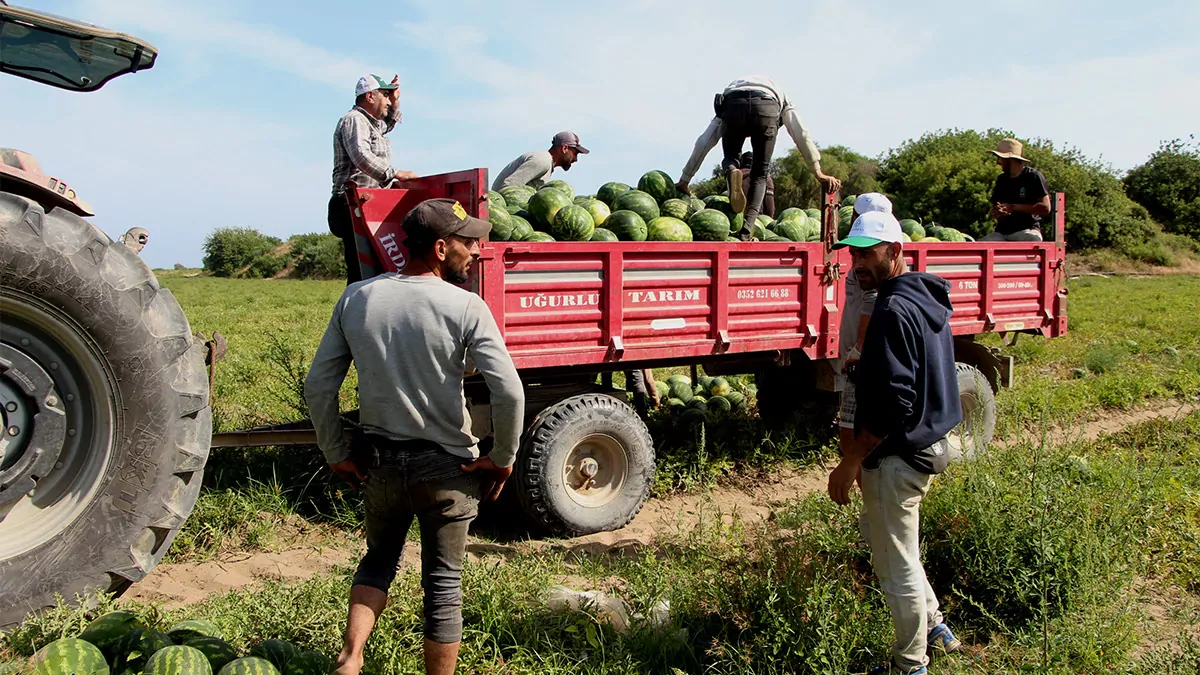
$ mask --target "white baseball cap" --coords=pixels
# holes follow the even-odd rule
[[[880,193],[873,192],[859,195],[855,201],[854,206],[854,212],[859,215],[871,212],[880,212],[892,214],[892,204],[886,196]]]
[[[355,90],[355,96],[357,97],[374,90],[393,90],[398,88],[398,84],[393,84],[384,80],[378,76],[373,74],[363,75],[358,81]]]
[[[902,230],[899,222],[892,214],[878,211],[870,211],[859,216],[854,222],[848,236],[834,245],[833,249],[839,249],[847,246],[857,248],[869,248],[881,243],[888,243],[903,242]]]

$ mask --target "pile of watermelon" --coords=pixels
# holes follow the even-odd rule
[[[906,218],[899,221],[906,242],[971,242],[975,241],[971,236],[949,227],[943,227],[933,223],[922,225],[918,220]],[[852,226],[853,208],[857,195],[848,195],[841,203],[839,209],[839,238],[846,238]]]
[[[284,640],[269,639],[256,644],[245,656],[224,640],[218,627],[205,620],[185,620],[162,633],[136,613],[120,609],[93,620],[77,637],[59,639],[44,646],[32,657],[31,672],[41,675],[72,673],[79,675],[280,675],[322,675],[332,671],[333,661],[317,652],[304,651]]]
[[[695,384],[688,376],[676,374],[669,377],[664,381],[656,381],[660,403],[668,412],[679,415],[681,421],[694,424],[717,420],[728,414],[745,411],[752,401],[755,391],[753,385],[744,385],[739,380],[720,377],[699,376]]]

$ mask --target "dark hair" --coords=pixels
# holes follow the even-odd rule
[[[432,252],[438,238],[420,237],[408,236],[404,242],[405,245],[408,249],[410,259],[417,258],[424,258]]]
[[[356,96],[355,101],[355,105],[360,107],[364,104],[366,97],[369,92],[364,93]]]

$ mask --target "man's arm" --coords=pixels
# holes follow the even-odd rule
[[[723,133],[723,124],[719,117],[714,117],[708,126],[696,141],[693,151],[683,168],[678,185],[685,186],[689,184],[695,175],[707,154],[716,146]]]
[[[478,296],[472,296],[467,307],[466,328],[467,349],[476,367],[483,376],[491,394],[491,410],[494,433],[494,444],[489,456],[497,467],[510,467],[515,462],[524,414],[524,395],[522,383],[491,312]]]
[[[794,106],[788,101],[784,100],[782,113],[783,123],[798,149],[820,182],[831,192],[840,191],[841,183],[840,179],[823,174],[820,162],[821,156],[807,129],[802,122]]]
[[[855,347],[861,353],[865,343],[866,334],[870,319],[873,313],[875,303],[877,296],[877,290],[868,290],[863,292],[862,301],[862,310],[860,314]]]
[[[539,153],[528,159],[518,166],[503,182],[502,187],[517,185],[527,185],[532,181],[543,176],[552,169],[552,161]]]
[[[871,320],[882,322],[876,329],[880,332],[879,339],[873,339],[869,336],[857,369],[859,386],[857,390],[859,410],[870,410],[870,414],[863,414],[860,428],[879,438],[884,438],[901,427],[913,413],[916,400],[916,369],[917,357],[914,346],[916,342],[913,330],[904,317],[894,312],[875,315]]]
[[[377,180],[380,184],[385,186],[392,181],[396,174],[395,169],[371,151],[369,140],[370,136],[370,125],[363,115],[350,115],[346,126],[342,128],[343,143],[352,162],[357,169]]]
[[[332,317],[317,350],[304,383],[304,395],[317,436],[318,444],[328,463],[332,465],[345,461],[350,454],[343,437],[343,426],[340,414],[338,396],[352,359],[340,322],[345,295],[335,305]]]

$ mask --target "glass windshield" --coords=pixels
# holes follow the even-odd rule
[[[87,24],[0,3],[0,71],[73,91],[95,91],[114,77],[152,67],[158,51],[149,44],[131,36]]]

